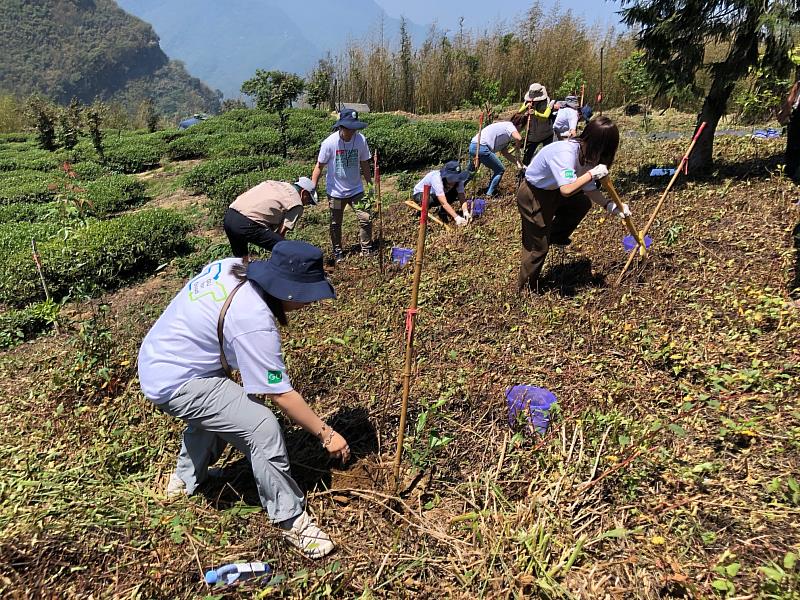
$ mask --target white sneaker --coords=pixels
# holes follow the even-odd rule
[[[183,496],[188,496],[188,493],[186,489],[186,484],[183,480],[179,478],[177,474],[174,471],[170,476],[165,492],[166,499],[176,499]]]
[[[283,530],[283,535],[287,542],[299,549],[308,557],[314,559],[319,559],[331,553],[335,547],[329,536],[321,530],[307,513],[303,512],[302,514],[295,518],[293,522],[284,522],[279,525]]]

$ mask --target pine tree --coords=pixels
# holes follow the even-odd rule
[[[747,75],[750,68],[760,63],[785,72],[791,67],[786,54],[791,44],[791,28],[796,27],[800,16],[800,0],[621,0],[623,23],[638,29],[637,46],[644,51],[650,72],[662,93],[670,87],[679,89],[696,88],[696,76],[700,70],[707,70],[712,80],[698,119],[698,125],[705,120],[707,125],[691,157],[689,168],[697,172],[710,169],[713,163],[713,145],[714,133],[738,80]],[[726,56],[720,62],[704,63],[706,46],[714,43],[728,44]]]

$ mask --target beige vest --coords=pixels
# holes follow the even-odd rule
[[[246,217],[271,229],[276,229],[283,224],[287,213],[292,212],[295,219],[292,219],[292,226],[296,218],[296,214],[302,211],[302,201],[299,193],[291,183],[267,180],[239,195],[230,207]],[[301,207],[298,212],[297,207]]]

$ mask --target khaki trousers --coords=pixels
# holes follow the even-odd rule
[[[354,205],[358,203],[363,197],[364,193],[362,192],[353,196],[345,198],[329,197],[330,221],[330,237],[333,248],[341,248],[342,244],[342,225],[345,207],[349,205],[353,208],[359,223],[359,238],[362,249],[370,249],[372,240],[372,229],[371,216],[367,211],[356,209]]]
[[[559,190],[542,190],[531,185],[527,180],[523,180],[517,191],[517,203],[521,218],[522,242],[521,262],[519,272],[518,289],[521,291],[527,288],[535,289],[551,243],[564,245],[591,208],[591,201],[582,191],[570,197],[563,197]]]

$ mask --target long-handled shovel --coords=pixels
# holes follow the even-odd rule
[[[406,321],[405,325],[406,341],[401,409],[396,452],[393,471],[395,488],[399,488],[400,483],[399,478],[406,424],[412,369],[414,334],[416,320],[419,288],[423,263],[427,225],[430,185],[425,185],[423,191],[422,202],[415,259],[415,267],[412,286],[412,293],[410,305],[406,312]]]
[[[642,239],[646,235],[654,222],[668,194],[672,188],[681,171],[688,171],[688,160],[696,144],[706,125],[706,122],[702,122],[698,128],[686,152],[682,158],[666,189],[664,191],[659,201],[650,218],[641,233]],[[617,279],[616,283],[617,285],[621,282],[624,275],[638,253],[632,252]]]
[[[635,226],[630,216],[624,216],[625,224],[629,232],[637,242],[637,247],[639,255],[643,258],[646,256],[646,246],[642,235]],[[620,211],[624,211],[624,205],[609,176],[601,179],[601,184],[614,202],[616,206]]]

